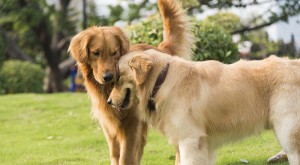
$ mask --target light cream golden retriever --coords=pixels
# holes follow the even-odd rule
[[[166,136],[172,144],[179,147],[181,165],[188,165],[200,164],[207,165],[215,163],[214,151],[223,144],[241,139],[250,135],[259,133],[266,128],[272,128],[282,147],[287,152],[290,165],[300,165],[300,61],[284,59],[273,56],[261,61],[246,61],[242,60],[236,63],[228,65],[215,61],[191,62],[153,50],[142,52],[133,52],[121,58],[119,62],[120,78],[114,87],[110,95],[111,103],[114,107],[130,108],[138,105],[140,119],[148,122]]]
[[[117,27],[98,27],[94,26],[83,31],[74,36],[70,43],[69,50],[70,54],[76,59],[79,69],[85,79],[84,83],[92,102],[92,111],[93,115],[99,122],[106,137],[110,151],[111,165],[139,165],[146,141],[147,131],[147,124],[139,119],[136,109],[126,110],[122,110],[122,108],[113,108],[107,104],[107,100],[112,88],[112,82],[119,79],[117,63],[120,57],[131,51],[153,49],[185,58],[189,58],[194,40],[191,29],[191,24],[185,12],[181,9],[181,5],[177,2],[173,0],[158,0],[158,6],[163,19],[164,35],[163,42],[157,47],[144,44],[138,44],[130,47],[129,39],[121,29]]]

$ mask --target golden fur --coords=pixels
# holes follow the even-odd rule
[[[153,50],[149,50],[142,52],[133,52],[121,58],[119,64],[121,76],[110,94],[111,104],[117,107],[124,103],[124,90],[130,90],[132,95],[137,97],[131,97],[127,109],[139,102],[139,116],[141,120],[146,121],[165,135],[172,144],[179,147],[181,164],[185,165],[202,163],[203,165],[214,164],[214,151],[223,144],[235,141],[251,135],[259,133],[266,128],[272,128],[282,147],[287,152],[290,165],[300,165],[300,60],[289,60],[273,56],[261,61],[241,61],[228,65],[215,61],[191,62]],[[147,104],[157,78],[168,62],[169,69],[165,80],[154,99],[156,111],[148,111]]]
[[[147,124],[139,120],[136,107],[131,109],[123,110],[119,108],[113,108],[107,104],[108,96],[112,89],[112,82],[118,80],[118,74],[117,63],[121,56],[130,51],[153,49],[182,57],[188,59],[192,51],[191,50],[194,40],[192,36],[190,20],[186,18],[186,14],[181,8],[180,4],[173,0],[158,0],[158,6],[163,19],[164,35],[163,42],[157,47],[144,44],[140,44],[129,47],[129,40],[122,30],[117,27],[91,27],[77,34],[71,41],[69,49],[70,54],[76,59],[80,71],[83,74],[87,91],[91,98],[92,104],[92,111],[93,115],[99,122],[104,132],[109,146],[110,152],[111,164],[116,165],[135,165],[140,164],[140,162],[146,140],[147,130]]]

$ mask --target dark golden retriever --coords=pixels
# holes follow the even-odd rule
[[[181,9],[181,5],[177,2],[173,0],[158,0],[158,6],[163,19],[164,35],[163,42],[157,47],[149,45],[143,44],[134,45],[130,47],[129,39],[119,27],[91,27],[79,33],[72,38],[69,48],[69,52],[76,60],[80,71],[83,75],[85,80],[85,86],[92,102],[92,111],[93,115],[99,122],[104,132],[109,146],[110,152],[111,164],[116,165],[135,165],[140,164],[144,146],[146,142],[147,128],[147,124],[138,119],[137,110],[123,110],[112,108],[107,104],[107,100],[112,88],[112,82],[117,81],[119,77],[117,63],[120,57],[131,51],[154,49],[163,52],[182,57],[188,59],[191,54],[191,50],[194,40],[191,30],[191,24],[185,12]]]

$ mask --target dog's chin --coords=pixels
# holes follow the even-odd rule
[[[131,90],[128,88],[126,88],[126,92],[125,97],[122,104],[117,108],[121,111],[122,111],[126,109],[129,109],[130,108],[130,104],[131,100],[130,101]]]

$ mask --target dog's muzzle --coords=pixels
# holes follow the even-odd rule
[[[102,77],[105,82],[106,83],[110,82],[113,78],[113,74],[109,72],[104,74],[103,73]]]

